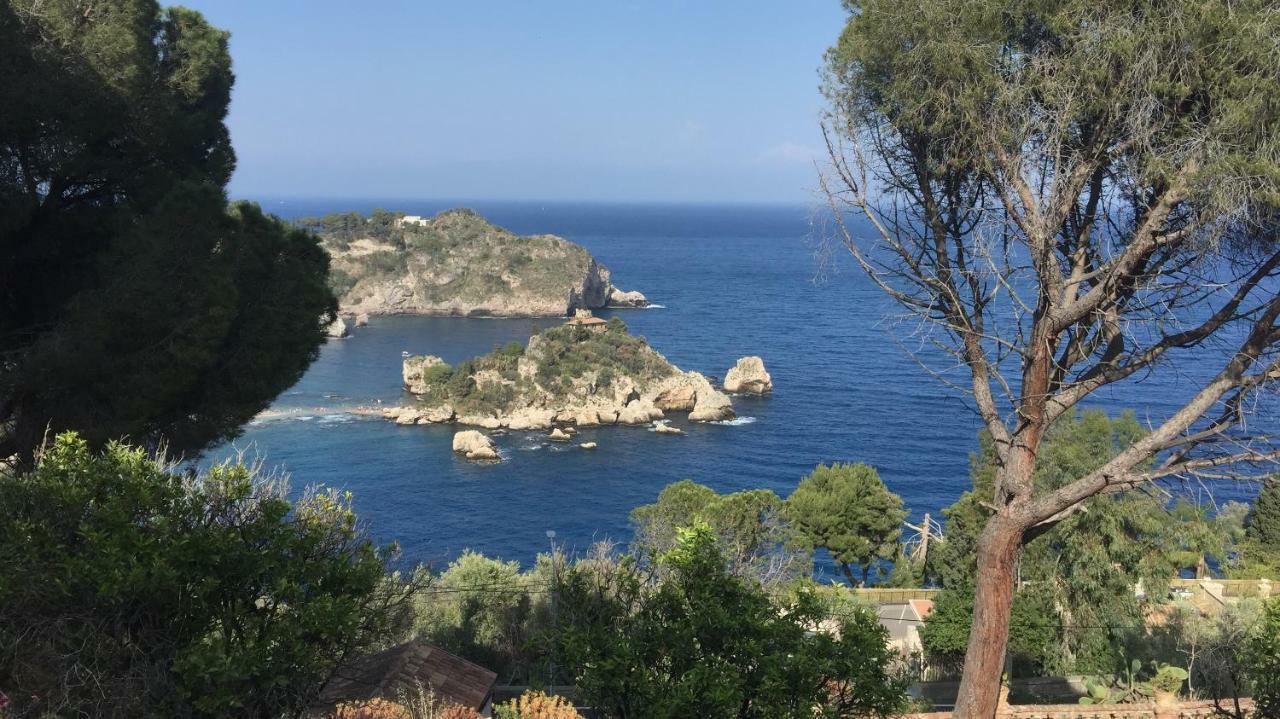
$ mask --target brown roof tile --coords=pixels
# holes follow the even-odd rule
[[[486,703],[497,677],[495,673],[436,647],[418,642],[409,642],[378,653],[357,659],[341,669],[323,690],[318,703],[328,708],[343,702],[358,702],[378,698],[395,701],[399,692],[412,690],[418,684],[431,689],[443,702],[460,704],[479,710]]]

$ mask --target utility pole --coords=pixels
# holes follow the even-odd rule
[[[550,651],[550,668],[548,694],[555,696],[555,660],[556,644],[560,639],[558,632],[558,610],[557,603],[558,579],[556,549],[554,540],[556,535],[555,530],[547,530],[546,535],[549,541],[551,553],[550,554],[552,581],[550,600],[553,627],[552,640]]]

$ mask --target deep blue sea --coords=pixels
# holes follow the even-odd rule
[[[288,417],[256,420],[235,443],[209,452],[206,463],[242,450],[290,473],[294,488],[318,483],[353,490],[357,509],[381,541],[399,540],[406,560],[441,565],[468,548],[527,563],[548,545],[546,530],[555,530],[557,544],[581,551],[596,539],[629,540],[628,511],[653,500],[666,484],[688,477],[722,492],[765,487],[785,497],[817,463],[864,462],[873,465],[916,516],[948,506],[968,485],[968,454],[975,449],[978,423],[963,397],[923,372],[909,350],[963,383],[964,374],[930,350],[929,338],[895,319],[899,311],[861,275],[849,257],[823,241],[824,227],[812,208],[800,206],[700,206],[310,200],[263,203],[265,209],[287,218],[338,211],[367,211],[376,205],[421,216],[464,204],[517,233],[554,233],[584,246],[612,270],[615,285],[644,292],[655,308],[612,311],[678,366],[720,377],[743,355],[761,355],[774,379],[774,393],[766,398],[734,397],[739,420],[727,425],[686,425],[684,436],[659,436],[640,428],[612,427],[583,430],[582,439],[600,443],[594,452],[547,443],[540,434],[510,433],[497,437],[504,459],[500,464],[472,464],[451,453],[452,426],[400,427],[384,420],[343,414],[341,407],[399,402],[401,351],[436,354],[453,363],[529,336],[532,327],[558,321],[379,316],[344,340],[330,340],[304,379],[278,399],[274,409],[298,410]],[[1099,400],[1110,411],[1129,406],[1154,421],[1193,388],[1184,374],[1134,385]],[[1231,488],[1217,492],[1219,501],[1253,492]]]

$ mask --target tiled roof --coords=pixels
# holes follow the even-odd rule
[[[416,684],[428,688],[447,704],[459,704],[479,710],[484,706],[496,681],[497,674],[436,647],[418,642],[410,642],[358,659],[339,671],[322,692],[318,703],[328,708],[343,702],[356,702],[382,698],[394,701],[399,692],[412,690]]]

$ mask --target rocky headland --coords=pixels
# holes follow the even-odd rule
[[[573,315],[574,310],[610,307],[643,307],[649,304],[642,293],[623,291],[613,285],[609,270],[578,245],[553,235],[519,236],[494,225],[472,210],[454,209],[426,218],[376,210],[370,217],[349,213],[302,220],[298,223],[318,233],[331,259],[330,280],[344,315],[428,314],[435,315],[526,317]]]
[[[384,411],[384,416],[402,425],[452,422],[489,429],[546,430],[556,426],[643,425],[665,418],[671,413],[687,413],[689,421],[704,422],[732,419],[735,415],[730,398],[699,373],[681,371],[639,337],[631,335],[622,321],[616,318],[593,325],[569,324],[544,330],[532,336],[525,347],[514,342],[491,353],[452,367],[436,356],[415,356],[403,360],[403,385],[417,400]]]

